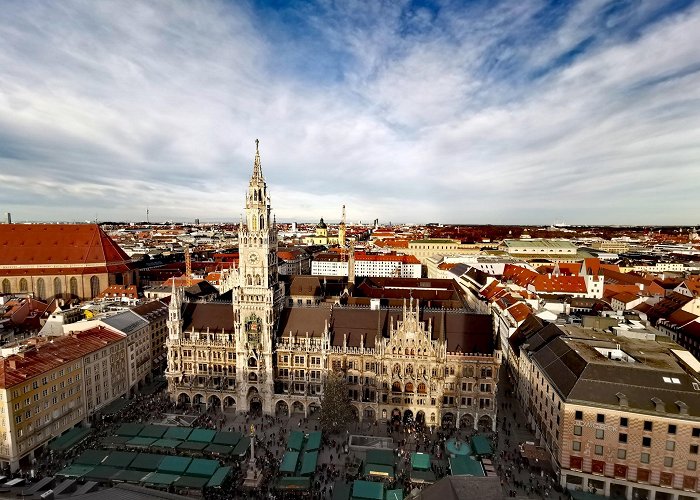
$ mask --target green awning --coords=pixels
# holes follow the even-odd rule
[[[128,467],[138,454],[133,452],[114,451],[109,454],[102,463],[102,465],[115,467],[123,469]]]
[[[217,444],[211,444],[202,450],[208,453],[219,455],[228,455],[232,453],[234,446]]]
[[[403,490],[399,489],[395,489],[393,490],[387,490],[385,496],[386,500],[403,500]]]
[[[231,432],[224,431],[220,432],[217,432],[212,441],[213,444],[225,445],[234,446],[239,442],[242,436],[240,432]]]
[[[220,488],[227,477],[231,471],[231,467],[220,467],[212,476],[206,485],[207,487],[216,488]]]
[[[607,497],[595,494],[591,492],[582,491],[574,490],[568,490],[569,493],[574,500],[602,500]]]
[[[150,471],[150,472],[158,470],[159,466],[165,456],[161,455],[146,453],[140,453],[133,461],[128,468],[137,470]]]
[[[81,478],[90,472],[91,472],[94,467],[93,466],[73,464],[59,471],[56,475],[61,477],[70,478]]]
[[[287,449],[294,451],[300,451],[302,448],[304,436],[303,432],[299,431],[292,431],[288,439],[288,444]]]
[[[384,465],[380,464],[366,464],[364,470],[364,476],[370,476],[385,477],[394,478],[394,471],[393,466]]]
[[[310,478],[306,477],[285,477],[278,480],[276,488],[280,490],[308,490],[310,487]]]
[[[352,500],[384,500],[384,485],[378,482],[374,482],[359,480],[353,482],[352,495]]]
[[[195,489],[201,490],[209,482],[209,478],[196,477],[192,476],[181,476],[172,484],[176,487]]]
[[[88,437],[91,433],[91,429],[75,427],[51,441],[48,446],[50,450],[59,451],[65,451],[73,447]]]
[[[430,454],[424,453],[414,452],[411,456],[411,465],[412,469],[417,470],[428,470],[431,468],[430,459]]]
[[[219,462],[215,460],[212,460],[196,458],[197,459],[193,459],[186,471],[185,475],[193,476],[210,478],[216,471],[219,467]]]
[[[322,433],[317,431],[309,433],[305,447],[305,451],[311,451],[318,450],[321,445],[321,439]]]
[[[159,439],[162,438],[167,430],[167,426],[157,425],[147,425],[140,431],[139,436],[143,437]]]
[[[427,471],[411,470],[409,474],[411,481],[419,483],[434,483],[436,480],[435,474],[431,471]]]
[[[235,447],[232,453],[232,455],[241,457],[245,455],[250,447],[250,438],[245,436],[241,438],[241,439]]]
[[[168,427],[163,437],[167,439],[187,440],[192,431],[192,428],[180,427]]]
[[[177,448],[178,450],[195,451],[201,451],[208,446],[208,443],[197,442],[185,441],[178,445]]]
[[[297,461],[298,463],[299,452],[295,451],[287,451],[284,455],[280,467],[280,472],[288,474],[292,474],[296,471]]]
[[[459,456],[455,457],[451,457],[449,460],[451,475],[459,476],[460,475],[464,475],[480,477],[484,477],[485,475],[483,468],[480,462],[470,457],[464,456]]]
[[[107,482],[121,470],[115,467],[101,466],[97,466],[83,476],[87,481]]]
[[[332,500],[350,500],[352,485],[344,482],[346,481],[336,480],[333,485]]]
[[[395,463],[395,458],[393,450],[369,450],[366,454],[366,463],[389,465],[393,466]]]
[[[471,445],[473,450],[476,455],[490,455],[493,453],[491,445],[488,438],[483,435],[478,435],[474,436],[471,440]]]
[[[210,443],[213,439],[216,434],[215,430],[197,428],[192,431],[187,440],[193,442],[197,442]]]
[[[125,482],[135,484],[140,484],[142,481],[149,473],[144,471],[130,470],[126,470],[122,469],[117,472],[111,479],[111,481],[116,482]]]
[[[104,447],[112,448],[121,446],[126,444],[133,437],[123,436],[106,436],[100,440],[100,444]]]
[[[318,459],[318,451],[311,451],[303,454],[302,464],[300,474],[302,476],[313,474],[316,468]]]
[[[144,478],[143,482],[145,485],[162,486],[167,486],[173,483],[180,476],[176,475],[154,472],[149,474]]]
[[[156,469],[160,472],[167,473],[181,474],[185,472],[190,464],[192,459],[188,457],[170,456],[165,456]]]
[[[144,427],[144,424],[128,423],[124,423],[116,430],[116,435],[123,436],[128,436],[133,437],[138,436],[141,431]]]
[[[146,448],[151,446],[156,440],[153,438],[149,438],[137,436],[132,438],[128,441],[127,441],[126,445],[130,447],[139,447]]]
[[[102,450],[93,450],[89,449],[82,452],[80,456],[75,459],[73,463],[81,465],[86,465],[95,466],[100,465],[105,458],[109,455],[109,452]]]
[[[132,400],[122,399],[121,398],[113,401],[99,410],[99,413],[105,416],[115,415],[119,413],[131,404]]]
[[[159,439],[153,442],[152,447],[167,449],[174,449],[178,447],[182,442],[182,441],[176,439],[172,439],[162,438],[164,439]]]

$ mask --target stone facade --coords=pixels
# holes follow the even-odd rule
[[[166,375],[172,399],[183,405],[195,405],[202,409],[213,406],[240,411],[261,411],[267,414],[312,413],[320,408],[325,377],[330,370],[342,373],[347,378],[355,417],[360,420],[414,420],[435,426],[446,423],[495,429],[496,415],[495,392],[501,353],[495,350],[490,317],[461,310],[420,310],[417,300],[399,307],[369,308],[320,303],[284,308],[284,286],[278,281],[277,258],[277,229],[270,219],[269,197],[256,150],[253,174],[246,198],[246,216],[239,233],[240,255],[239,267],[232,272],[233,305],[184,303],[182,291],[174,288],[169,307],[168,365]]]

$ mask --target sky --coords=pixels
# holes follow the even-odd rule
[[[5,0],[0,15],[0,212],[12,212],[14,221],[145,220],[148,208],[151,221],[238,221],[242,208],[252,168],[257,138],[274,214],[281,221],[339,220],[343,204],[349,221],[527,224],[700,224],[700,2],[677,0],[496,1],[220,1],[174,0],[60,1]]]

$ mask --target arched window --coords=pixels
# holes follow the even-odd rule
[[[99,278],[96,276],[92,276],[90,279],[91,298],[95,298],[100,292],[100,287]]]
[[[257,361],[255,357],[250,357],[248,361],[248,366],[251,367],[257,367]]]
[[[392,385],[392,392],[402,392],[401,390],[401,386],[399,382],[394,382]]]
[[[261,201],[263,201],[262,191],[260,188],[258,191],[258,199]]]
[[[258,199],[258,192],[259,191],[255,190],[253,192],[253,197],[254,201],[257,201]]]
[[[53,279],[53,292],[55,296],[62,295],[62,286],[61,279],[57,277]]]
[[[417,392],[420,394],[425,394],[426,392],[426,385],[423,383],[419,383],[418,386]]]
[[[263,230],[264,228],[264,216],[262,215],[260,215],[260,229]]]
[[[255,282],[256,285],[261,285],[261,279],[260,275],[256,275]]]
[[[11,293],[11,285],[9,279],[3,279],[2,284],[2,292],[7,294]]]
[[[37,297],[43,300],[46,296],[46,292],[45,283],[43,278],[39,278],[37,281]]]
[[[408,364],[405,370],[407,375],[411,375],[413,372],[413,368],[412,364]]]
[[[26,279],[25,278],[21,278],[19,284],[20,293],[21,292],[27,292],[28,290],[28,283]]]
[[[247,275],[247,285],[252,285],[253,281],[252,283],[252,277],[251,275]]]
[[[78,296],[78,283],[76,278],[72,277],[69,282],[69,291],[72,296]]]
[[[410,352],[408,346],[405,350],[405,355],[408,356]]]
[[[412,393],[414,389],[414,388],[413,384],[409,382],[410,383],[407,383],[405,387],[405,391],[404,392],[408,393]]]

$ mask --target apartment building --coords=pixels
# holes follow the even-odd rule
[[[519,398],[538,437],[549,451],[562,486],[572,490],[595,491],[604,495],[632,499],[661,499],[688,500],[698,497],[698,450],[700,446],[700,363],[688,352],[664,336],[648,331],[615,329],[614,334],[573,326],[544,325],[539,329],[528,321],[530,330],[525,338],[512,338],[520,346],[516,374]]]
[[[3,349],[3,356],[0,360],[0,464],[14,471],[18,469],[21,462],[30,463],[35,450],[45,445],[52,439],[84,420],[89,412],[87,406],[89,400],[93,405],[114,399],[120,379],[124,372],[123,336],[104,328],[97,328],[92,330],[55,338],[35,337],[24,342]],[[99,374],[99,380],[87,382],[85,359],[90,359],[87,365],[93,378]],[[102,378],[103,360],[109,374],[106,387]]]

